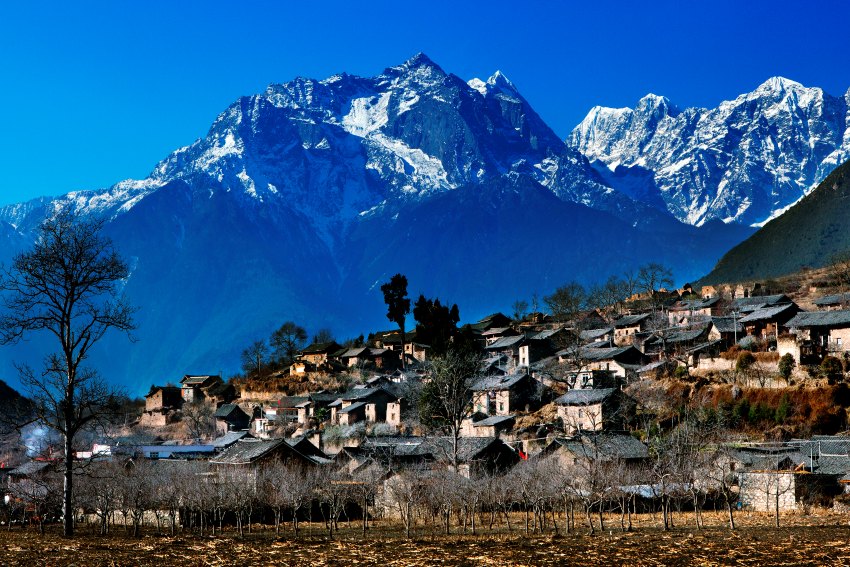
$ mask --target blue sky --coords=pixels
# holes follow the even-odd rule
[[[370,77],[422,50],[448,71],[467,79],[502,70],[560,136],[564,138],[593,105],[631,106],[648,91],[664,95],[680,106],[711,106],[752,89],[772,75],[781,75],[841,96],[850,85],[846,24],[850,15],[850,2],[720,1],[588,2],[525,1],[445,2],[266,2],[166,1],[147,0],[143,2],[3,3],[0,9],[0,106],[3,110],[3,134],[0,138],[0,205],[73,190],[104,187],[123,179],[144,177],[167,153],[204,135],[217,114],[239,96],[262,91],[267,84],[302,76],[322,78],[341,71]]]

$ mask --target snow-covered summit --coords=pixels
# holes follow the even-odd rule
[[[839,98],[782,77],[772,77],[750,92],[721,103],[714,109],[690,108],[681,111],[663,97],[647,94],[632,108],[618,109],[594,107],[573,131],[567,142],[600,167],[611,172],[625,185],[634,184],[636,175],[646,184],[646,173],[651,172],[652,191],[662,199],[667,210],[685,223],[701,225],[713,219],[757,225],[772,217],[815,187],[832,169],[850,156],[850,97]],[[616,189],[618,180],[608,176]]]

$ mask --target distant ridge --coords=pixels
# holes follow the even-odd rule
[[[702,284],[729,283],[775,277],[799,270],[804,267],[820,267],[826,265],[835,254],[850,250],[850,160],[837,168],[813,191],[782,215],[768,223],[749,238],[733,248],[723,256],[714,269],[702,279]]]

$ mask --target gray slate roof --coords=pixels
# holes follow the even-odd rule
[[[584,330],[580,332],[580,338],[585,341],[592,341],[605,335],[613,332],[613,328],[604,328],[600,329],[592,329]]]
[[[821,327],[845,327],[850,326],[850,310],[836,310],[828,311],[802,312],[798,313],[786,323],[787,327],[794,328]]]
[[[224,419],[230,417],[235,414],[238,414],[240,410],[245,413],[237,404],[224,404],[218,408],[214,414],[214,417]]]
[[[614,322],[614,327],[628,327],[633,326],[648,318],[651,314],[645,313],[643,314],[639,314],[622,316]]]
[[[838,305],[846,303],[850,303],[850,293],[844,293],[842,294],[838,294],[826,295],[814,300],[812,304],[819,306],[823,306]]]
[[[601,389],[574,389],[569,391],[555,400],[555,403],[559,405],[584,405],[600,403],[613,394],[617,390],[613,388],[603,388]]]
[[[366,403],[364,402],[356,402],[338,411],[341,414],[347,414],[355,411],[361,409],[359,408],[365,407]]]
[[[229,431],[224,435],[212,441],[210,444],[218,450],[226,448],[249,435],[248,431]]]
[[[733,300],[733,307],[741,311],[751,311],[763,306],[771,306],[791,302],[790,298],[783,294],[774,294],[776,295],[756,296],[737,298]]]
[[[502,416],[494,415],[473,423],[473,427],[479,427],[494,426],[498,425],[503,424],[510,421],[515,421],[515,416],[511,415]]]
[[[24,463],[8,472],[9,476],[17,476],[26,477],[31,476],[47,469],[52,464],[48,461],[29,461],[31,462]]]
[[[480,378],[469,388],[473,391],[491,391],[506,390],[513,387],[522,380],[528,376],[524,373],[519,374],[487,376]]]
[[[585,434],[575,438],[559,438],[554,441],[567,450],[576,455],[596,460],[606,461],[620,459],[646,459],[649,455],[647,447],[637,439],[626,433],[597,433],[595,434]]]
[[[516,336],[509,336],[503,337],[495,341],[491,344],[486,347],[486,349],[491,350],[495,350],[508,348],[512,348],[520,345],[518,344],[526,340],[526,336],[522,335]]]
[[[284,439],[272,439],[268,440],[250,439],[242,439],[224,451],[212,461],[215,463],[232,464],[247,464],[255,461],[265,456],[285,443]]]
[[[792,303],[787,304],[782,304],[774,306],[764,307],[757,309],[739,320],[743,323],[761,321],[769,321],[784,313],[793,310],[796,306]]]
[[[732,333],[736,332],[741,333],[745,330],[741,322],[741,317],[712,317],[712,322],[719,333]]]

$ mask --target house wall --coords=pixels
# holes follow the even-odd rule
[[[164,393],[162,389],[152,395],[146,398],[146,411],[150,412],[151,411],[159,410],[163,407],[164,397]]]
[[[702,355],[699,357],[698,364],[694,365],[694,369],[707,371],[712,370],[716,371],[725,370],[730,370],[734,369],[735,361],[725,359],[719,356],[712,358],[710,356]]]
[[[799,363],[801,354],[797,339],[793,336],[780,336],[777,340],[777,353],[779,354],[780,358],[786,354],[791,354],[796,362]]]
[[[310,354],[302,355],[302,359],[317,366],[322,364],[327,361],[327,354],[323,353],[317,353],[315,354]]]
[[[473,412],[478,412],[483,413],[489,415],[488,392],[484,391],[485,392],[473,392]]]
[[[791,472],[748,472],[739,474],[741,485],[739,499],[744,507],[750,510],[761,512],[776,512],[777,491],[779,500],[778,504],[780,512],[792,511],[796,509],[796,475]]]
[[[632,327],[616,328],[614,331],[614,341],[617,346],[625,346],[633,343],[634,339],[634,335],[640,331],[640,326],[637,325]]]
[[[298,407],[297,422],[302,425],[306,425],[308,423],[309,415],[309,410],[310,406],[303,407],[299,408]]]
[[[389,402],[386,407],[386,423],[396,426],[401,426],[401,404],[398,402]]]
[[[843,328],[839,329],[831,329],[830,331],[829,338],[831,346],[835,348],[837,352],[846,352],[850,350],[850,328]]]
[[[626,369],[617,362],[613,360],[605,360],[589,363],[589,370],[599,370],[610,371],[614,373],[614,375],[622,378],[626,378]]]
[[[564,423],[565,431],[569,434],[575,433],[577,430],[592,431],[603,430],[602,407],[602,403],[583,406],[558,406],[558,414]]]

